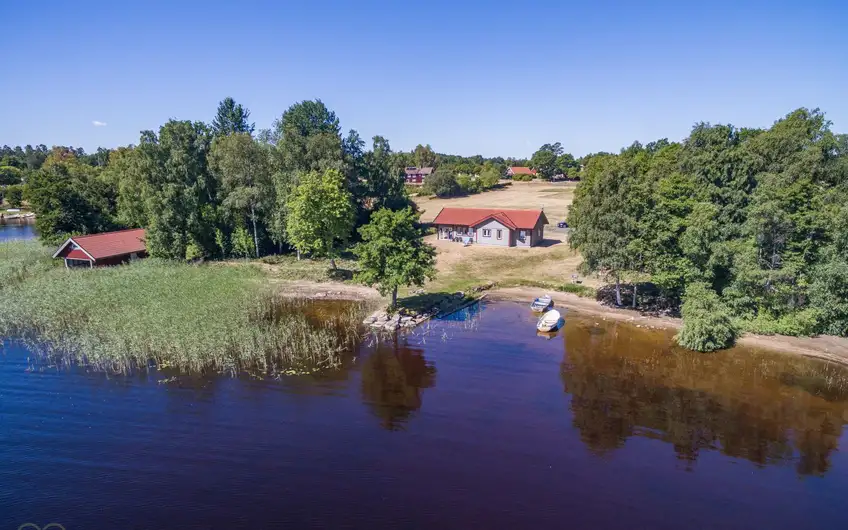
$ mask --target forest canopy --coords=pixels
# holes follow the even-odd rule
[[[765,130],[699,123],[680,144],[662,140],[645,145],[635,143],[616,155],[606,154],[588,159],[569,216],[572,246],[581,252],[586,270],[604,275],[616,284],[617,304],[622,304],[620,282],[650,280],[670,303],[692,308],[687,332],[678,337],[682,345],[704,350],[725,347],[733,341],[727,320],[715,324],[708,330],[693,319],[712,318],[726,311],[743,329],[756,332],[801,335],[820,333],[848,335],[848,136],[834,134],[821,110],[798,109]],[[694,329],[706,330],[697,338]],[[712,340],[712,334],[725,340]]]

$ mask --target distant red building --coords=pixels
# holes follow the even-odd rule
[[[415,167],[405,167],[405,180],[407,184],[423,184],[426,177],[430,175],[434,170],[434,168],[430,167],[419,168]]]
[[[74,237],[70,238],[63,243],[52,257],[57,258],[63,258],[67,268],[104,266],[121,264],[134,259],[146,257],[145,229],[131,229],[126,230]]]

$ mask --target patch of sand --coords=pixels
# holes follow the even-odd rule
[[[848,338],[830,336],[808,337],[791,337],[776,335],[772,336],[749,334],[745,333],[737,341],[738,345],[759,348],[820,359],[848,366]],[[603,305],[593,299],[583,298],[567,293],[547,293],[553,298],[556,307],[572,309],[576,312],[598,316],[605,320],[614,320],[627,322],[637,326],[668,329],[680,329],[683,320],[675,318],[646,316],[632,310],[615,308]],[[528,304],[542,292],[537,288],[516,287],[497,289],[488,292],[488,299],[524,302]]]

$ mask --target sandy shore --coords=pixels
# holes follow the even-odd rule
[[[821,359],[848,366],[848,338],[827,336],[813,337],[803,337],[769,336],[749,334],[743,334],[737,341],[738,345],[771,350]],[[617,320],[631,323],[638,326],[668,329],[678,329],[683,323],[678,318],[645,316],[631,310],[613,308],[602,305],[594,300],[583,298],[567,293],[549,293],[557,306],[567,308],[583,314],[600,316],[608,320]],[[503,288],[490,291],[487,299],[524,302],[528,303],[540,292],[535,288],[517,288]]]
[[[280,293],[286,296],[302,298],[359,301],[369,301],[378,300],[382,298],[377,290],[361,285],[337,282],[316,282],[301,280],[292,281],[280,280],[271,280],[280,286]]]

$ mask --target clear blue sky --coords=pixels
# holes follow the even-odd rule
[[[430,143],[438,152],[528,157],[542,143],[559,141],[575,155],[602,150],[615,151],[635,140],[682,139],[697,121],[764,127],[799,106],[822,108],[838,132],[848,132],[848,2],[818,1],[604,2],[529,1],[327,2],[316,0],[292,2],[91,1],[57,2],[7,0],[3,5],[0,144],[80,145],[87,150],[137,143],[139,130],[156,128],[170,118],[210,121],[220,100],[229,95],[249,108],[258,128],[268,127],[292,102],[320,97],[340,118],[343,129],[356,128],[365,139],[381,133],[395,149],[410,149],[419,143]]]

